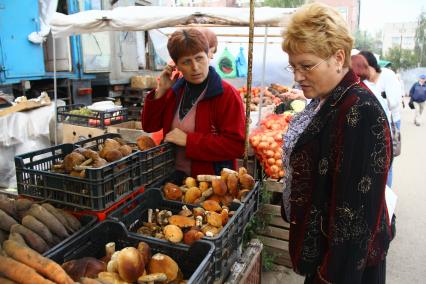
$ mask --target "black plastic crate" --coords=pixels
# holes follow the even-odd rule
[[[146,186],[163,180],[174,172],[175,168],[175,146],[170,143],[165,143],[160,145],[144,151],[139,152],[141,172],[140,179],[140,184]]]
[[[123,222],[127,229],[137,235],[136,230],[141,226],[143,221],[147,220],[148,209],[166,209],[172,211],[173,214],[177,214],[185,204],[190,210],[198,206],[196,205],[183,203],[164,199],[162,192],[158,189],[151,188],[138,196],[133,200],[126,203],[111,214],[108,218]],[[241,218],[243,207],[241,203],[231,203],[229,209],[236,212],[216,237],[203,237],[203,240],[211,241],[215,245],[214,258],[213,257],[215,281],[220,281],[224,279],[229,272],[231,267],[237,256],[234,252],[236,252],[238,247],[242,242],[242,237]]]
[[[203,241],[196,242],[191,247],[178,245],[162,241],[133,234],[128,234],[123,225],[114,221],[108,220],[98,224],[94,227],[78,236],[57,250],[50,253],[46,256],[58,263],[61,264],[67,261],[84,257],[91,257],[100,258],[105,255],[105,245],[109,242],[115,242],[117,250],[130,246],[136,246],[141,241],[145,242],[151,247],[152,254],[161,253],[168,255],[176,261],[184,276],[188,281],[187,283],[213,283],[213,279],[211,274],[212,264],[211,260],[214,247],[211,243]]]
[[[63,240],[53,247],[51,248],[47,251],[42,254],[46,256],[57,250],[65,245],[69,242],[75,237],[87,231],[96,224],[97,220],[98,219],[94,216],[89,215],[85,215],[78,218],[81,224],[81,228],[75,232],[67,238]]]
[[[139,152],[135,152],[121,159],[108,164],[100,168],[90,169],[86,169],[86,178],[74,177],[67,174],[56,173],[51,171],[53,165],[73,151],[78,146],[71,144],[62,144],[60,145],[37,151],[24,154],[15,157],[15,161],[18,191],[20,195],[42,200],[72,208],[95,210],[102,210],[110,206],[131,192],[139,186],[140,173],[139,164]]]
[[[136,170],[134,176],[134,183],[140,186],[145,186],[150,185],[159,181],[162,181],[174,171],[175,163],[175,146],[170,143],[164,143],[144,151],[138,151],[138,166],[133,169]],[[99,145],[105,142],[108,138],[112,139],[116,137],[120,137],[120,134],[112,133],[108,133],[106,134],[80,141],[76,143],[79,147],[95,149]]]
[[[242,201],[243,205],[242,216],[241,221],[242,219],[242,226],[239,227],[242,229],[241,233],[242,235],[246,226],[257,211],[259,207],[260,201],[261,184],[260,182],[256,182],[254,188],[249,192],[247,194],[243,199]]]
[[[84,115],[69,113],[74,110],[78,110],[87,106],[80,104],[75,104],[73,105],[61,106],[57,108],[57,121],[59,122],[77,125],[92,127],[100,128],[104,128],[108,126],[124,122],[128,120],[128,113],[126,108],[122,108],[118,110],[108,111],[97,111],[91,110],[91,115]]]

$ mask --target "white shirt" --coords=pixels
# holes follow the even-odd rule
[[[387,107],[387,112],[385,108],[384,108],[387,113],[389,124],[391,121],[391,117],[395,123],[400,120],[400,107],[402,98],[401,97],[401,86],[399,81],[395,73],[391,70],[387,68],[381,68],[381,72],[376,83],[373,83],[368,81],[364,81],[368,87],[372,90],[383,106],[383,104],[379,97],[386,101]],[[386,93],[386,99],[383,99],[381,96],[382,91]]]
[[[388,106],[387,100],[381,96],[381,92],[382,92],[377,84],[369,81],[368,80],[364,80],[365,85],[371,90],[380,103],[382,107],[386,114],[389,125],[390,125],[391,121],[391,113]]]
[[[400,121],[400,107],[402,98],[401,97],[401,85],[395,73],[391,70],[387,68],[380,68],[383,70],[380,74],[378,79],[377,84],[382,92],[386,92],[387,101],[390,112],[391,110],[391,115],[394,122]]]

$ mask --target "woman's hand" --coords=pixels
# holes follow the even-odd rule
[[[185,147],[186,146],[187,134],[180,129],[178,128],[174,128],[173,130],[166,134],[165,139],[166,142],[170,142],[175,144],[179,146]]]
[[[178,74],[173,72],[176,70],[176,66],[172,65],[167,65],[166,67],[160,75],[158,83],[158,85],[155,96],[156,99],[160,98],[165,95],[168,90],[172,87],[177,80],[178,78]]]

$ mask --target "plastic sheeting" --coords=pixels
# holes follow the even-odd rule
[[[215,24],[239,26],[249,26],[249,8],[200,7],[169,7],[147,6],[131,6],[129,7],[118,7],[112,10],[95,10],[85,11],[69,15],[65,15],[60,13],[55,13],[50,22],[51,30],[54,37],[63,37],[75,34],[89,33],[105,31],[138,31],[156,29],[181,25],[187,25],[192,23],[203,24]],[[290,16],[295,9],[262,7],[255,9],[255,26],[265,25],[272,26],[285,26]]]
[[[54,104],[25,112],[17,112],[0,118],[0,127],[2,135],[0,137],[0,187],[16,187],[16,182],[14,157],[17,155],[42,149],[50,146],[49,131],[49,123],[54,117],[55,111]]]

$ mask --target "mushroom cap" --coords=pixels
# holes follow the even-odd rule
[[[183,238],[183,233],[181,229],[178,226],[174,225],[168,225],[163,228],[163,232],[166,239],[171,242],[176,243],[180,242]]]
[[[168,282],[173,281],[178,277],[179,269],[178,264],[170,257],[164,254],[158,253],[154,255],[153,256],[148,265],[148,270],[149,274],[158,273],[165,273],[167,276],[167,280]]]
[[[181,228],[185,228],[195,226],[195,219],[191,217],[188,217],[180,215],[174,215],[168,218],[169,224],[174,225],[175,225]]]

